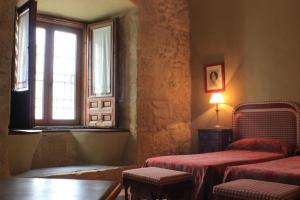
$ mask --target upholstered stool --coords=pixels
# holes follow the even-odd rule
[[[300,195],[300,186],[291,185],[279,183],[269,182],[256,180],[244,179],[233,181],[218,185],[213,188],[213,192],[214,200],[292,200],[299,199]]]
[[[128,200],[128,188],[130,188],[130,192],[134,197],[150,199],[161,199],[165,198],[170,199],[191,199],[192,181],[192,175],[188,173],[184,172],[166,169],[154,167],[148,167],[146,168],[141,168],[129,170],[123,172],[123,183],[125,190],[125,199]]]

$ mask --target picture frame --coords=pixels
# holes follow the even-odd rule
[[[225,91],[225,67],[224,63],[215,63],[217,64],[213,64],[205,65],[204,69],[205,79],[205,92],[208,93],[220,92]]]

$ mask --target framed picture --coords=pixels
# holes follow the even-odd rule
[[[225,70],[224,63],[219,63],[221,64],[215,64],[205,65],[204,69],[205,71],[205,92],[208,93],[224,91],[225,89]]]

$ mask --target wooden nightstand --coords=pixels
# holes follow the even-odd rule
[[[232,129],[199,129],[198,131],[198,135],[199,153],[213,152],[220,151],[226,150],[225,149],[232,140]]]

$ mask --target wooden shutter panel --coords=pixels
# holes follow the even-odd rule
[[[16,22],[15,35],[16,33],[15,41],[14,62],[12,70],[12,82],[11,105],[10,128],[21,128],[25,129],[28,128],[32,128],[34,124],[34,105],[35,83],[35,76],[36,54],[35,44],[36,36],[36,14],[37,4],[35,0],[30,0],[19,8],[17,8],[16,17]],[[28,48],[28,65],[26,65],[27,70],[26,79],[26,86],[22,87],[17,87],[18,83],[18,78],[17,74],[19,69],[18,66],[19,59],[23,56],[27,56],[27,55],[20,55],[18,40],[19,38],[19,21],[21,14],[24,14],[24,12],[29,13],[28,34]]]
[[[115,127],[115,98],[102,98],[92,97],[88,99],[88,126],[91,127]]]
[[[109,21],[94,23],[88,25],[88,68],[87,72],[88,88],[86,103],[86,126],[93,128],[111,128],[116,127],[116,28],[115,21],[111,20],[107,20]],[[107,54],[99,56],[103,59],[97,59],[98,57],[94,54],[104,51],[101,41],[103,42],[103,38],[100,38],[100,44],[97,44],[97,38],[96,34],[100,33],[101,37],[105,34],[102,34],[101,31],[105,31],[106,29],[106,36],[111,39],[110,46],[111,44],[110,53],[110,61],[105,62],[105,63],[109,62],[110,73],[106,72],[107,76],[103,75],[103,71],[104,65],[107,67],[109,65],[100,64],[96,62],[104,63],[103,57],[108,57]],[[105,83],[109,82],[109,87],[103,86],[106,90],[106,92],[101,92],[103,91],[97,93],[96,89],[97,82],[106,82],[102,79],[110,79]],[[110,30],[110,34],[107,34],[107,30]],[[109,43],[107,39],[105,46]]]

